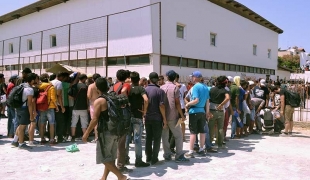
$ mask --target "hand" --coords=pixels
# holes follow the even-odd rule
[[[82,138],[82,141],[86,143],[87,143],[87,140],[89,135],[86,133],[85,133]]]
[[[37,118],[37,114],[38,115],[36,111],[35,110],[33,114],[35,118],[36,116]]]
[[[55,110],[57,112],[59,112],[59,108],[57,106]]]
[[[181,117],[182,121],[185,121],[186,119],[186,118],[183,114]]]
[[[169,128],[168,127],[167,123],[164,123],[163,125],[163,129]]]
[[[238,114],[241,114],[241,111],[239,110],[237,110]]]
[[[213,118],[213,114],[209,112],[207,112],[206,117],[208,119],[209,119]]]
[[[280,114],[283,118],[284,116],[284,112],[282,111],[280,111]]]
[[[185,105],[187,110],[188,108],[189,110],[189,104],[188,103]]]
[[[63,107],[61,107],[62,113],[65,113],[65,108]]]
[[[219,105],[217,108],[217,110],[223,110],[223,105]]]

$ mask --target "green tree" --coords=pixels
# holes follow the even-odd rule
[[[295,70],[300,68],[300,56],[298,55],[285,55],[282,57],[278,57],[278,65],[280,66],[289,68]]]

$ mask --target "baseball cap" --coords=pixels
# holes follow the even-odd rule
[[[26,68],[23,69],[22,73],[24,73],[28,74],[32,73],[31,69],[26,67]]]
[[[195,71],[190,75],[193,77],[201,78],[202,76],[201,72],[199,71]]]
[[[260,81],[260,85],[265,86],[266,86],[266,82],[265,79],[261,79]]]
[[[157,73],[155,72],[153,72],[149,74],[149,79],[151,80],[158,81],[159,78]]]
[[[228,81],[230,82],[234,82],[234,78],[231,76],[227,76]]]
[[[252,81],[248,81],[249,85],[253,85],[255,83]]]
[[[177,75],[177,73],[173,70],[168,70],[170,71],[166,72],[166,76],[170,79],[175,79]]]
[[[0,78],[4,78],[4,74],[0,73]]]
[[[11,76],[10,79],[18,79],[20,77],[16,74],[15,74]]]

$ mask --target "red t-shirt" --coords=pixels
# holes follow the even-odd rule
[[[116,92],[121,84],[122,84],[122,87],[123,88],[119,90],[118,94],[121,94],[122,89],[123,89],[124,88],[126,88],[127,92],[128,93],[126,93],[128,97],[131,87],[132,86],[128,83],[123,83],[123,84],[120,82],[117,83],[113,86],[113,90]]]
[[[7,97],[9,95],[11,91],[15,86],[11,81],[8,85],[7,90]]]

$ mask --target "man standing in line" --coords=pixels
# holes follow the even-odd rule
[[[7,111],[8,117],[8,136],[9,138],[13,138],[15,133],[16,133],[16,128],[18,128],[14,126],[16,115],[15,109],[9,106],[6,107],[8,107]],[[10,78],[7,90],[7,98],[13,88],[15,87],[16,82],[18,78],[18,75],[14,75]]]
[[[171,160],[171,154],[169,139],[169,128],[175,140],[176,148],[176,156],[175,161],[178,162],[185,162],[190,161],[184,157],[183,152],[183,137],[182,132],[180,126],[176,126],[178,122],[179,117],[180,115],[182,120],[184,123],[185,119],[185,118],[181,108],[180,99],[180,92],[178,87],[174,84],[174,80],[175,80],[177,75],[175,71],[171,70],[166,73],[166,75],[168,80],[165,84],[160,87],[166,94],[166,97],[164,102],[167,122],[168,124],[168,128],[163,130],[162,135],[162,140],[164,152],[164,156],[165,160]]]
[[[131,89],[128,97],[131,107],[131,111],[132,115],[131,122],[132,130],[128,136],[127,134],[126,147],[126,153],[128,157],[129,149],[129,143],[131,140],[131,132],[135,133],[134,134],[133,137],[135,145],[135,152],[136,158],[135,163],[135,167],[147,167],[151,165],[142,161],[142,144],[141,139],[143,128],[143,116],[144,118],[148,107],[148,98],[145,91],[144,87],[140,86],[139,83],[140,78],[139,73],[135,72],[131,72],[130,75],[131,80],[132,84],[131,85]]]
[[[125,180],[128,178],[122,174],[118,169],[115,164],[117,153],[118,137],[110,133],[107,129],[106,124],[109,120],[108,109],[108,105],[106,99],[101,96],[108,91],[108,84],[106,79],[99,77],[95,83],[101,97],[95,100],[94,105],[94,112],[93,117],[88,128],[85,132],[83,136],[83,142],[87,142],[88,137],[90,133],[94,128],[94,127],[98,125],[99,136],[96,146],[96,163],[99,164],[104,163],[105,167],[103,175],[101,179],[106,180],[110,172],[111,172],[117,176],[118,180]]]
[[[147,112],[145,117],[146,139],[145,152],[146,156],[146,160],[147,162],[151,162],[152,165],[156,164],[159,160],[158,159],[158,154],[159,154],[161,138],[162,134],[162,130],[167,128],[167,122],[165,112],[165,107],[164,103],[165,93],[162,89],[159,88],[158,83],[159,78],[157,72],[153,72],[149,74],[150,84],[145,88],[149,101]]]
[[[209,111],[209,91],[207,87],[207,86],[202,83],[199,82],[201,82],[202,74],[198,71],[196,71],[192,73],[192,80],[195,84],[192,89],[191,101],[186,104],[186,108],[190,109],[189,110],[189,118],[190,140],[190,149],[188,153],[186,153],[187,158],[188,157],[194,157],[193,152],[194,154],[194,144],[196,139],[196,135],[200,133],[200,148],[198,152],[199,155],[204,156],[205,156],[204,147],[203,149],[205,142],[205,130],[204,128],[206,124],[206,119],[210,119],[211,115]]]
[[[90,115],[91,119],[93,119],[94,109],[94,104],[95,100],[99,97],[99,95],[97,91],[96,83],[92,83],[92,84],[88,86],[87,96],[89,101],[90,106],[89,110],[90,108]],[[98,138],[97,126],[95,126],[94,130],[95,134],[95,139],[91,142],[96,142]],[[95,82],[96,80],[97,79],[101,77],[100,74],[95,73],[92,77]]]

